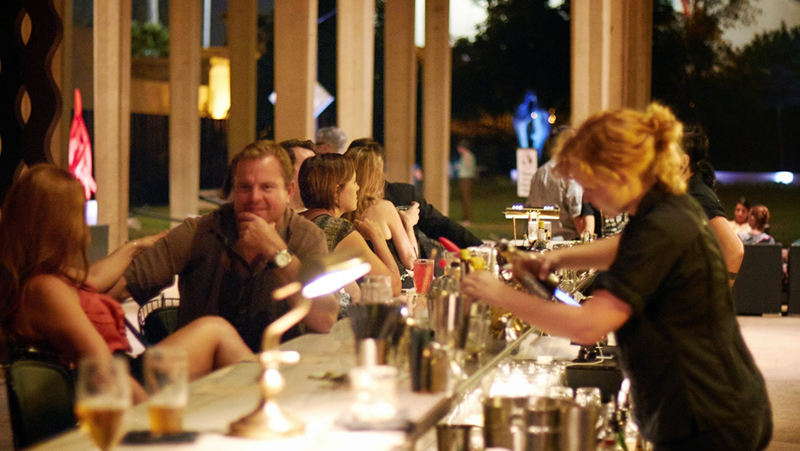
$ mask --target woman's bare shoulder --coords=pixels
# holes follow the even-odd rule
[[[23,292],[26,302],[29,306],[43,306],[62,298],[77,297],[76,288],[62,277],[51,274],[43,274],[32,277],[24,286]]]

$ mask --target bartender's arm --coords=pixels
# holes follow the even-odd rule
[[[527,258],[518,259],[515,263],[515,272],[520,271],[534,272],[541,279],[546,278],[549,273],[559,269],[572,269],[581,270],[590,269],[607,270],[616,257],[619,246],[620,234],[610,237],[594,241],[590,243],[537,254],[528,254]]]
[[[507,309],[529,323],[552,335],[566,337],[579,344],[593,344],[620,328],[628,320],[632,313],[632,307],[606,290],[598,290],[578,307],[547,301],[529,294],[516,290],[497,279],[487,271],[474,271],[462,280],[461,287],[464,293],[489,304],[499,306]]]

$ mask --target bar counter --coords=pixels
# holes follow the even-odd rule
[[[229,424],[250,412],[257,406],[260,397],[257,382],[262,366],[253,359],[217,371],[191,384],[189,401],[184,420],[184,429],[199,432],[197,440],[190,444],[117,445],[116,450],[180,450],[184,449],[211,450],[228,449],[247,450],[251,449],[290,450],[340,450],[367,449],[372,450],[425,449],[432,445],[430,431],[457,403],[461,395],[477,387],[482,377],[515,349],[523,337],[485,357],[482,364],[467,368],[469,378],[459,384],[452,394],[411,392],[408,375],[401,372],[398,388],[398,410],[404,413],[409,422],[406,430],[376,431],[351,431],[336,423],[351,404],[353,396],[349,384],[317,379],[322,374],[346,374],[355,364],[354,338],[347,318],[336,323],[331,333],[304,335],[281,345],[281,350],[293,350],[300,353],[300,363],[280,367],[287,385],[278,398],[282,410],[306,423],[305,435],[263,441],[226,436]],[[37,450],[79,450],[96,449],[87,435],[76,429],[31,448]],[[146,430],[148,426],[147,404],[145,403],[129,410],[125,417],[125,431]],[[532,328],[524,334],[534,333]]]

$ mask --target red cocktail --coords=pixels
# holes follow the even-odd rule
[[[419,294],[428,294],[433,277],[434,267],[434,261],[430,259],[418,259],[414,261],[414,279],[416,291]]]

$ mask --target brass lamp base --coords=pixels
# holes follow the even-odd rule
[[[230,435],[239,437],[264,440],[304,434],[305,432],[305,423],[290,416],[281,411],[280,407],[274,401],[263,401],[255,411],[230,424]]]

